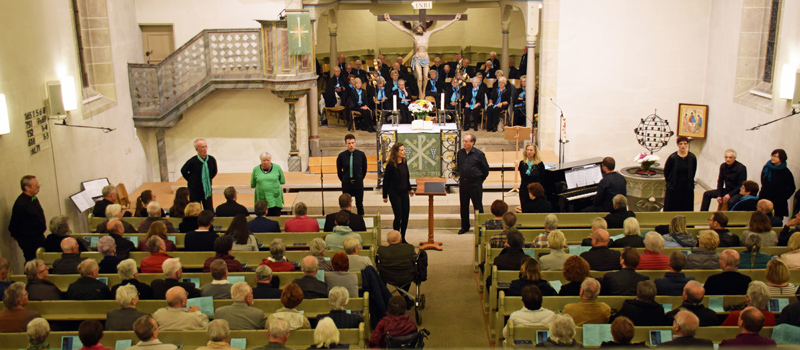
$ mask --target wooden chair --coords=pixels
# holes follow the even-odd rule
[[[121,208],[125,209],[130,207],[130,201],[128,192],[124,183],[119,183],[116,187],[117,199],[118,197],[118,203],[123,207]]]
[[[484,79],[484,82],[487,86],[487,88],[491,89],[496,81],[498,79],[492,79],[486,78],[488,79]]]
[[[327,120],[328,120],[328,124],[330,127],[330,123],[334,115],[335,115],[338,120],[339,124],[340,123],[344,122],[343,113],[345,107],[341,106],[337,106],[335,107],[326,107],[324,108]]]
[[[434,106],[434,108],[432,112],[435,115],[438,109],[438,104],[435,97],[431,96],[425,96],[425,100],[431,102]]]

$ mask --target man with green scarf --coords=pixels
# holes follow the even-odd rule
[[[213,156],[208,155],[208,147],[205,139],[198,139],[194,141],[194,146],[197,152],[197,156],[191,157],[184,165],[181,169],[181,174],[187,181],[190,192],[190,202],[198,202],[202,203],[204,210],[209,210],[213,211],[212,192],[211,182],[217,173],[217,163]]]

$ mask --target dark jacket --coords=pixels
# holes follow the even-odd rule
[[[727,229],[723,229],[713,230],[718,234],[720,242],[719,243],[719,247],[737,247],[741,246],[740,240],[739,236],[731,233]]]
[[[108,235],[113,238],[115,242],[116,248],[116,257],[122,260],[129,258],[129,253],[136,250],[135,244],[129,240],[120,235],[112,234]]]
[[[544,342],[536,345],[536,347],[553,348],[572,348],[581,349],[584,347],[579,343],[573,339],[571,343],[565,344],[558,343],[554,342],[551,338],[549,338]]]
[[[612,341],[603,341],[600,346],[600,348],[612,349],[627,348],[647,348],[647,346],[645,342],[633,343],[619,343]]]
[[[376,266],[382,279],[387,283],[403,285],[414,280],[415,272],[414,266],[416,253],[415,249],[412,245],[405,243],[397,243],[386,246],[379,246],[377,251]]]
[[[182,222],[179,224],[178,231],[182,233],[188,233],[189,231],[193,231],[199,228],[198,220],[198,216],[193,216],[191,217],[184,217],[182,218]]]
[[[395,164],[391,162],[387,162],[384,172],[384,182],[382,195],[385,200],[390,195],[406,195],[406,197],[411,189],[410,178],[407,162]],[[406,176],[403,180],[402,175],[403,171]]]
[[[492,100],[494,107],[500,103],[505,102],[509,104],[501,108],[507,109],[510,104],[511,95],[512,95],[512,89],[509,87],[514,85],[507,84],[505,88],[502,93],[500,93],[498,84],[492,88],[490,97],[489,98],[491,102]]]
[[[62,293],[52,281],[39,279],[28,279],[28,282],[26,286],[26,290],[28,293],[28,299],[32,301],[49,300],[62,300]]]
[[[340,87],[343,89],[340,93],[342,99],[346,101],[345,93],[347,92],[344,89],[347,84],[347,80],[342,73],[339,77],[331,76],[328,80],[326,84],[326,89],[324,95],[326,107],[332,107],[336,105],[336,95],[335,88],[338,81]],[[331,69],[331,73],[334,71]]]
[[[399,316],[387,314],[379,322],[374,329],[369,341],[370,348],[386,348],[386,335],[387,333],[393,336],[402,336],[411,334],[417,331],[416,325],[409,315],[401,315]]]
[[[355,213],[345,210],[339,210],[348,212],[350,217],[348,226],[355,232],[361,232],[366,231],[366,225],[363,217]],[[326,218],[323,231],[326,232],[333,232],[333,229],[336,224],[336,220],[335,218],[338,213],[327,214]]]
[[[787,226],[783,226],[783,227],[781,231],[778,236],[778,246],[786,246],[788,245],[788,241],[792,234],[797,233],[795,232],[800,232],[800,228],[794,228]]]
[[[134,308],[122,308],[114,310],[108,312],[106,319],[105,330],[110,331],[129,331],[133,330],[133,324],[139,317],[149,315]]]
[[[282,291],[281,289],[275,287],[270,284],[266,283],[256,283],[256,287],[253,290],[253,295],[254,299],[280,299]],[[277,277],[273,276],[273,279]]]
[[[637,294],[637,284],[641,281],[649,280],[649,277],[638,273],[632,268],[623,268],[618,271],[606,273],[603,278],[601,293],[603,295],[625,295],[632,296]]]
[[[373,330],[386,313],[389,301],[392,295],[386,286],[386,284],[380,277],[376,269],[372,266],[368,266],[362,270],[362,290],[369,293],[370,326]]]
[[[485,108],[486,90],[483,83],[478,88],[478,89],[474,97],[476,106],[475,105],[475,110],[481,110]],[[473,96],[473,88],[471,84],[469,84],[462,90],[463,96],[463,103],[462,107],[468,110],[472,102]]]
[[[245,216],[249,215],[248,209],[234,200],[227,200],[226,202],[218,206],[215,211],[215,216],[222,217],[234,217],[239,214],[245,215]]]
[[[670,325],[672,324],[671,319],[668,323],[664,321],[664,309],[661,303],[644,301],[637,298],[638,299],[625,300],[622,307],[616,315],[616,317],[623,316],[628,317],[637,327],[646,326],[659,326]]]
[[[658,347],[671,348],[683,347],[693,349],[702,348],[713,349],[714,345],[712,341],[707,339],[697,338],[690,336],[683,336],[674,339],[671,341],[661,343]]]
[[[696,173],[697,165],[697,161],[696,156],[692,153],[690,151],[686,157],[688,160],[689,165],[688,178],[678,178],[678,170],[674,163],[680,158],[677,152],[673,152],[668,158],[665,164],[664,172],[666,183],[666,189],[671,190],[675,189],[678,183],[684,184],[688,184],[690,188],[694,188],[694,177]]]
[[[477,186],[479,187],[488,176],[489,172],[489,166],[485,154],[479,149],[473,147],[468,154],[462,147],[457,153],[457,170],[459,177],[459,182],[461,186]]]
[[[526,286],[530,285],[534,285],[538,287],[540,291],[542,296],[555,296],[559,294],[554,289],[546,280],[532,281],[522,279],[518,279],[512,281],[506,293],[507,296],[521,296],[521,290]]]
[[[625,178],[617,172],[611,172],[603,175],[602,179],[597,186],[597,194],[593,201],[593,207],[601,209],[606,212],[612,211],[613,207],[612,199],[618,194],[626,195],[627,191]]]
[[[99,274],[117,274],[117,265],[122,261],[115,256],[105,256],[99,263]]]
[[[122,223],[124,228],[124,233],[138,233],[138,229],[131,224],[125,220],[121,220]],[[101,222],[96,226],[95,233],[108,233],[107,228],[107,226],[108,220],[105,220]]]
[[[107,285],[97,279],[89,277],[80,277],[77,281],[69,285],[66,295],[66,299],[71,300],[109,300],[113,298]]]
[[[671,323],[675,316],[680,310],[682,307],[693,313],[698,317],[700,327],[718,326],[720,322],[717,316],[716,312],[704,306],[702,302],[698,303],[694,303],[687,300],[684,300],[681,305],[680,305],[665,315],[665,322]]]
[[[800,327],[800,300],[799,302],[795,302],[785,307],[781,311],[780,315],[779,324],[788,324]]]
[[[281,231],[279,223],[264,216],[259,216],[248,222],[248,227],[252,233],[267,233],[271,232],[276,233]]]
[[[206,198],[202,181],[202,174],[203,164],[200,160],[198,155],[195,155],[188,159],[181,169],[181,174],[187,181],[187,186],[190,191],[190,202],[201,202]],[[213,185],[213,179],[217,173],[217,163],[214,157],[210,155],[207,155],[206,164],[207,162],[211,185]]]
[[[601,246],[599,247],[593,247],[588,251],[581,254],[580,257],[584,258],[589,264],[591,270],[602,271],[618,270],[621,269],[620,260],[620,252],[611,250],[606,246]]]
[[[94,207],[92,211],[93,216],[95,217],[102,218],[106,217],[106,216],[105,212],[108,205],[114,204],[114,203],[104,198],[99,201],[96,202]]]
[[[733,339],[728,339],[724,340],[720,343],[720,347],[754,347],[758,346],[765,347],[777,347],[775,340],[760,335],[756,333],[740,333]]]
[[[171,221],[167,220],[163,217],[148,217],[141,222],[137,229],[137,233],[147,233],[149,229],[153,222],[157,221],[162,220],[166,227],[167,233],[175,233],[179,232],[174,228],[174,226]],[[142,241],[139,242],[142,244]]]
[[[795,181],[792,173],[787,166],[779,170],[771,170],[769,177],[767,174],[767,167],[765,164],[761,177],[761,186],[759,194],[759,199],[770,199],[773,203],[775,215],[781,217],[788,216],[788,200],[796,190]]]
[[[452,106],[451,103],[453,98],[453,94],[458,94],[455,101],[457,105],[460,103],[461,99],[464,95],[463,94],[463,90],[460,85],[455,87],[452,86],[452,84],[448,84],[444,90],[446,95],[445,98],[446,109],[451,110],[456,109],[456,106]]]
[[[437,102],[439,102],[441,97],[439,96],[444,93],[445,87],[444,79],[438,79],[434,82],[428,79],[425,89],[425,96],[430,96],[435,97]],[[436,91],[432,91],[434,86],[436,87]],[[438,73],[437,76],[438,78]]]
[[[139,300],[150,300],[154,299],[153,294],[153,289],[148,285],[135,279],[129,279],[127,280],[122,280],[120,284],[114,285],[111,289],[112,296],[116,296],[116,292],[119,287],[129,284],[135,286],[139,294]]]
[[[81,257],[79,253],[77,254],[68,254],[62,253],[62,257],[54,261],[52,273],[55,274],[78,274],[77,267],[82,261],[86,259],[85,257]]]
[[[180,286],[186,290],[188,294],[188,298],[194,298],[202,296],[200,290],[196,288],[195,284],[191,282],[182,282],[177,279],[171,278],[167,278],[165,279],[156,279],[151,283],[151,287],[153,291],[153,299],[160,300],[165,299],[165,295],[167,291],[171,288],[176,286]]]
[[[38,199],[29,196],[22,192],[17,198],[12,208],[12,213],[8,229],[12,237],[19,242],[30,243],[41,243],[44,239],[44,233],[47,229],[47,225],[44,213],[41,205]]]
[[[735,160],[734,163],[730,166],[726,163],[722,163],[720,166],[716,190],[717,190],[717,196],[722,197],[729,195],[733,196],[739,193],[741,187],[744,181],[747,180],[747,169],[743,164]]]
[[[616,228],[623,228],[624,224],[624,220],[631,217],[635,217],[635,213],[626,209],[628,208],[618,208],[610,211],[610,213],[606,215],[604,219],[606,220],[609,229]]]
[[[236,260],[234,256],[227,254],[221,254],[217,253],[215,256],[208,258],[204,263],[203,273],[210,273],[210,266],[215,260],[220,259],[224,260],[227,266],[228,272],[243,272],[244,270],[242,264]]]
[[[522,248],[505,247],[501,252],[493,261],[493,265],[497,266],[497,270],[515,270],[519,271],[521,267],[521,260],[527,256],[524,252]]]
[[[709,296],[720,295],[745,295],[747,291],[748,286],[751,281],[751,277],[742,274],[736,271],[725,271],[721,273],[713,275],[708,277],[704,285],[705,291],[705,295]]]
[[[353,164],[353,175],[352,179],[359,179],[363,181],[367,173],[368,164],[365,153],[360,150],[356,149],[352,152]],[[350,180],[350,158],[351,154],[347,149],[338,155],[336,161],[337,177],[343,182]]]
[[[569,282],[569,283],[562,285],[561,289],[559,291],[558,295],[561,296],[579,296],[580,292],[581,282]]]
[[[68,237],[73,237],[69,235],[64,235],[50,234],[45,237],[43,247],[46,252],[54,252],[58,253],[62,252],[60,245],[62,240]],[[86,241],[82,238],[78,237],[74,237],[78,243],[78,247],[80,252],[84,252],[88,251],[86,245]]]
[[[184,251],[214,251],[214,241],[220,236],[212,229],[208,231],[190,231],[186,233],[184,240]]]
[[[622,238],[612,241],[609,245],[609,247],[616,248],[634,247],[635,248],[645,248],[644,242],[644,238],[638,235],[627,235]]]
[[[734,205],[730,210],[733,211],[753,211],[757,210],[757,205],[759,198],[754,196],[745,196],[736,203]]]
[[[548,213],[552,212],[552,204],[543,197],[538,197],[534,199],[526,202],[522,207],[522,213]]]
[[[347,311],[343,310],[331,310],[329,314],[319,314],[317,317],[317,322],[318,322],[326,317],[330,317],[334,322],[338,329],[345,328],[358,328],[359,324],[364,321],[363,320],[361,315],[348,313]]]
[[[314,276],[305,275],[302,277],[291,282],[298,285],[303,291],[304,295],[304,299],[328,298],[328,286],[326,283],[319,280]]]
[[[352,110],[356,110],[365,105],[372,110],[374,107],[371,94],[370,96],[365,88],[366,82],[362,83],[361,96],[361,104],[358,103],[359,101],[356,89],[350,89],[348,93],[349,94],[347,102],[347,106]]]
[[[694,280],[694,277],[686,277],[684,273],[680,272],[666,272],[663,278],[654,280],[656,286],[658,295],[675,296],[681,296],[683,293],[683,288],[688,281]]]

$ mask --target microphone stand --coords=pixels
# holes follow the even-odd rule
[[[552,98],[549,100],[560,110],[559,125],[559,169],[563,164],[565,156],[565,144],[569,142],[569,140],[565,140],[564,119],[563,109],[554,102]]]
[[[759,124],[756,126],[745,130],[748,131],[753,131],[758,130],[763,126],[765,126],[776,122],[793,116],[799,114],[800,114],[800,109],[794,108],[792,108],[792,112],[789,114],[785,116],[765,123]]]
[[[501,184],[502,198],[503,202],[505,197],[504,182],[504,169],[505,171],[504,162],[504,148],[501,148]]]
[[[321,148],[320,150],[320,188],[322,199],[321,204],[322,202],[322,214],[323,218],[326,214],[325,213],[324,193],[324,189],[323,168],[323,152]]]

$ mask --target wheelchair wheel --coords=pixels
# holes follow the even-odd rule
[[[426,298],[424,294],[421,294],[418,299],[418,307],[420,310],[424,310],[425,308],[425,304]]]
[[[422,324],[422,318],[420,313],[420,309],[418,308],[416,308],[414,309],[415,313],[415,319],[417,324],[420,325]]]

